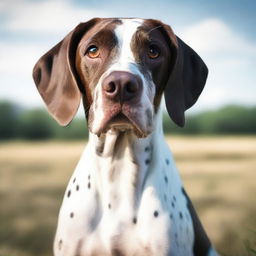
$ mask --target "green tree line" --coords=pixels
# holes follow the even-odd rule
[[[88,131],[85,118],[76,118],[66,127],[60,127],[44,109],[25,109],[13,103],[6,101],[0,101],[0,140],[17,139],[27,139],[31,140],[50,139],[63,139],[67,140],[82,139],[86,139],[88,135]],[[188,115],[186,118],[186,124],[184,128],[180,128],[171,121],[167,113],[164,114],[163,123],[165,133],[189,135],[226,135],[231,134],[256,135],[256,106],[252,107],[239,106],[235,105],[230,105],[214,111],[207,111],[192,115]]]

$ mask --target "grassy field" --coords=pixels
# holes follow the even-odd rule
[[[216,248],[225,256],[240,256],[255,255],[256,245],[256,137],[168,137],[168,141],[173,152],[187,190],[208,233]],[[59,209],[66,184],[81,154],[85,143],[81,142],[11,142],[0,144],[0,256],[52,256],[52,243]]]

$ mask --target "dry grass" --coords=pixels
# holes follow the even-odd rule
[[[208,138],[172,137],[167,139],[174,153],[177,165],[181,172],[185,186],[210,237],[217,248],[223,255],[242,256],[255,254],[247,252],[246,247],[256,248],[256,229],[256,137],[214,137]],[[81,142],[11,142],[0,144],[0,151],[0,256],[16,256],[52,255],[51,250],[58,212],[66,184],[82,152],[85,143]]]

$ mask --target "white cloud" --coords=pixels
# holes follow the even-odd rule
[[[239,35],[231,30],[225,23],[218,19],[214,18],[210,19],[204,20],[198,24],[192,25],[186,28],[181,35],[181,38],[185,41],[190,45],[201,53],[206,54],[217,54],[221,52],[225,52],[225,54],[231,53],[235,53],[252,54],[256,55],[256,45],[251,43],[244,38]]]
[[[194,107],[192,111],[200,110],[200,108],[215,108],[228,103],[252,104],[256,104],[256,77],[252,70],[256,63],[256,44],[249,41],[238,33],[236,33],[222,21],[218,19],[206,19],[197,24],[191,25],[185,28],[180,37],[198,53],[203,58],[209,69],[209,74],[206,86],[199,101],[199,104]]]
[[[59,33],[66,32],[74,28],[78,23],[83,22],[95,17],[105,17],[109,14],[105,11],[85,9],[80,7],[76,7],[65,0],[43,1],[35,2],[37,1],[15,0],[11,4],[9,3],[2,4],[1,9],[5,11],[9,18],[5,28],[10,31],[22,31],[48,33]]]
[[[0,99],[9,99],[13,101],[17,102],[23,105],[30,106],[42,105],[42,102],[36,90],[32,77],[32,70],[37,60],[45,51],[42,46],[31,45],[27,45],[22,43],[17,44],[13,42],[12,43],[4,42],[6,43],[0,42],[0,81],[1,79],[0,88]]]
[[[1,24],[2,28],[15,34],[17,32],[29,32],[32,36],[35,32],[48,35],[54,35],[54,38],[62,38],[78,24],[94,17],[108,17],[107,13],[99,10],[95,11],[93,10],[76,7],[67,1],[63,0],[32,1],[20,0],[12,0],[11,2],[7,0],[0,1],[0,12],[4,14],[7,18],[5,22]],[[32,69],[38,59],[58,42],[49,37],[47,41],[41,41],[37,40],[36,44],[32,42],[24,42],[20,39],[15,41],[6,40],[4,41],[0,39],[0,99],[6,98],[23,104],[29,106],[33,106],[42,105],[42,101],[37,92],[32,77]]]
[[[42,55],[45,51],[44,47],[40,46],[21,43],[17,44],[18,43],[4,43],[0,42],[0,74],[11,75],[23,75],[27,74],[29,70],[32,70],[33,66],[38,58]]]

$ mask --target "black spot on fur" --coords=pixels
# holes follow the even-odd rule
[[[63,242],[61,238],[58,243],[58,249],[61,250],[62,248]]]
[[[77,185],[76,188],[77,191],[79,191],[79,185]]]
[[[169,218],[172,219],[173,219],[173,214],[171,214],[173,213],[169,214]]]
[[[146,147],[145,148],[145,152],[148,152],[150,149],[150,147],[148,146]]]
[[[90,180],[90,175],[88,175],[88,180]]]
[[[148,159],[147,160],[146,158],[145,163],[147,166],[150,162],[150,160]]]
[[[73,183],[75,183],[76,179],[75,177],[73,180]]]
[[[67,197],[70,197],[71,193],[71,190],[69,190],[67,194]]]
[[[73,218],[74,217],[74,213],[72,211],[70,214],[70,218]]]
[[[164,179],[167,184],[168,182],[168,177],[166,176],[164,176]]]
[[[154,217],[158,217],[159,214],[158,211],[154,211]]]
[[[173,199],[176,203],[176,198],[177,197],[173,196]]]
[[[179,212],[179,215],[180,219],[183,219],[183,215],[182,212]]]
[[[108,207],[110,210],[111,208],[111,204],[109,202]]]
[[[91,187],[91,185],[89,181],[88,183],[88,189],[92,188]]]
[[[166,159],[165,161],[168,166],[170,162],[169,163],[169,159]]]
[[[136,224],[137,222],[137,218],[135,216],[133,219],[133,223]]]
[[[114,247],[111,251],[111,255],[116,256],[125,256],[122,250],[121,252],[121,249],[117,248],[115,248],[115,245],[112,246]]]
[[[175,205],[173,201],[171,204],[174,209]]]

